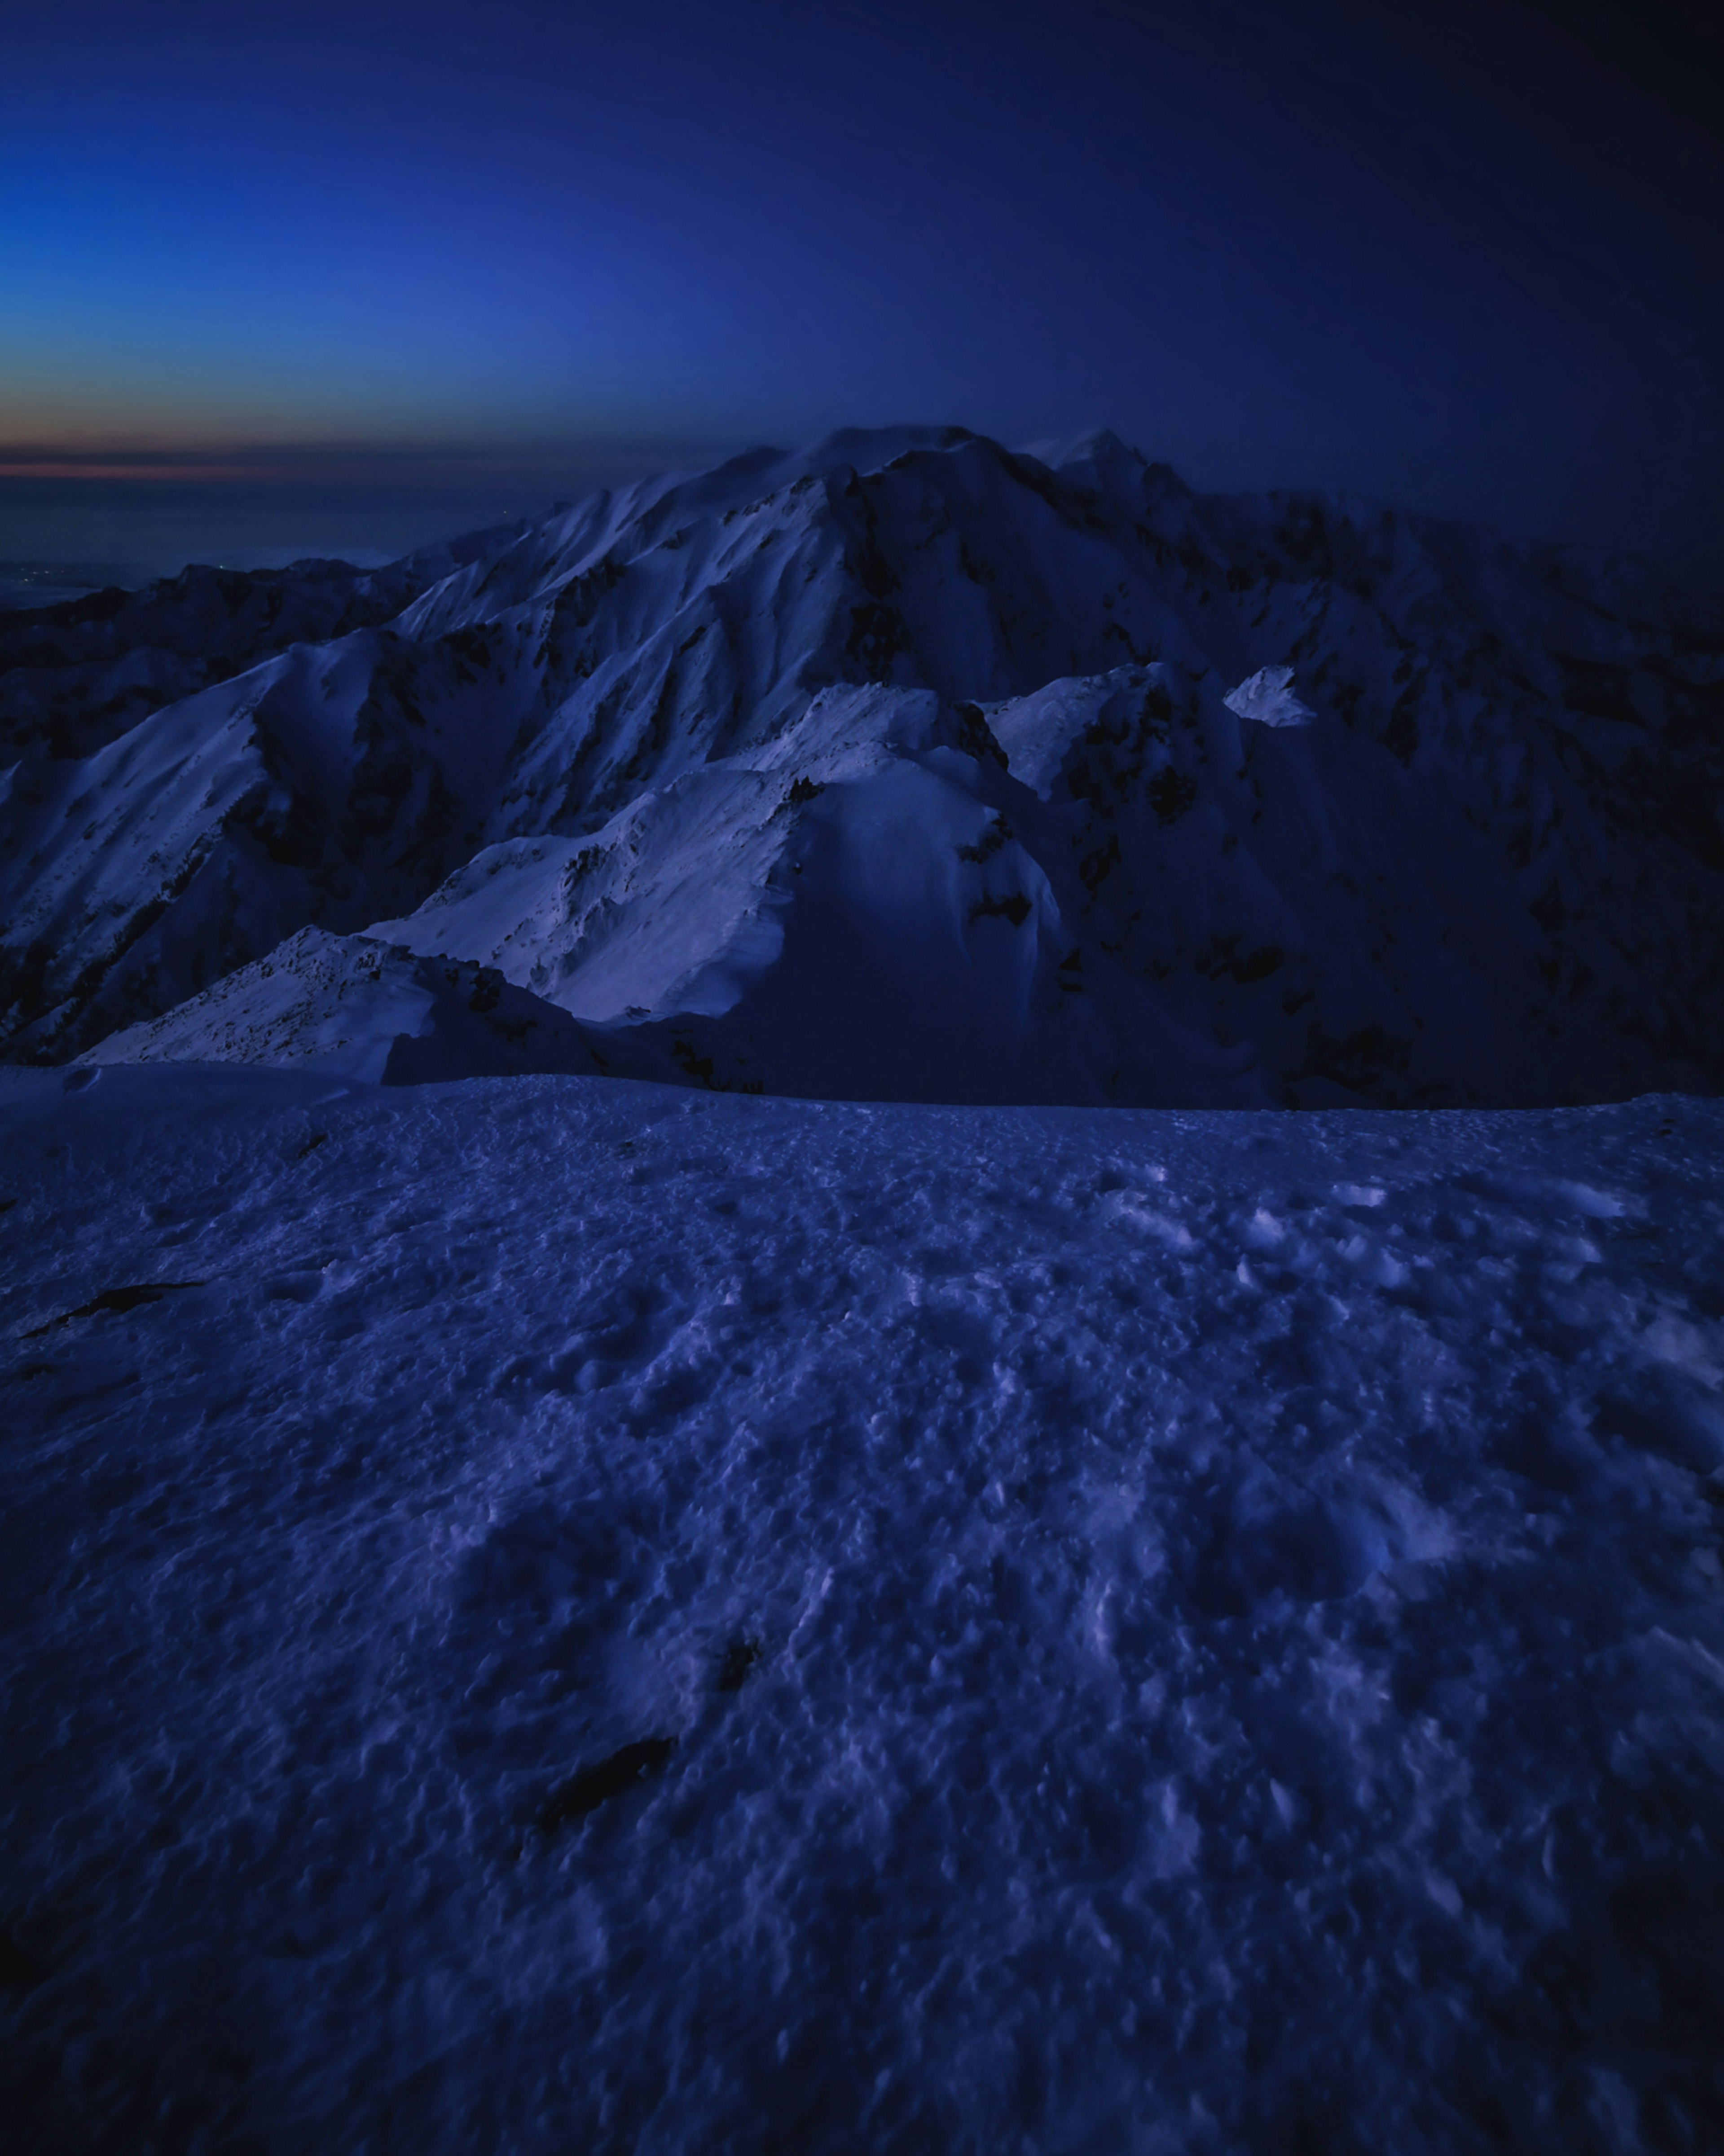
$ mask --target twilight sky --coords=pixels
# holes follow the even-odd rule
[[[1724,42],[1696,0],[1461,0],[1387,9],[1337,0],[1216,0],[1183,6],[833,0],[542,4],[542,0],[303,0],[262,10],[187,0],[59,0],[9,20],[0,87],[0,553],[178,561],[389,551],[609,479],[846,424],[923,418],[1021,439],[1106,423],[1201,485],[1340,487],[1548,536],[1635,546],[1679,569],[1724,582]]]

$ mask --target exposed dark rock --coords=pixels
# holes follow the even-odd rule
[[[38,1337],[57,1327],[69,1323],[75,1319],[100,1314],[124,1314],[136,1308],[162,1300],[170,1294],[203,1286],[201,1281],[136,1284],[102,1291],[90,1301],[21,1335],[24,1337]]]
[[[594,1765],[581,1769],[549,1799],[538,1814],[537,1825],[546,1832],[586,1816],[611,1799],[636,1787],[661,1773],[678,1744],[676,1737],[646,1738],[625,1746]]]
[[[753,1640],[738,1640],[727,1645],[716,1681],[716,1688],[720,1693],[732,1694],[741,1690],[751,1671],[762,1658],[762,1649]]]

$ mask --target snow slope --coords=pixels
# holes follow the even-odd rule
[[[1542,1113],[1264,1115],[817,1105],[556,1077],[382,1090],[317,1073],[155,1065],[0,1074],[3,1788],[0,2104],[17,2148],[96,2150],[927,2151],[1705,2151],[1724,2142],[1724,1604],[1718,1529],[1724,1491],[1724,1106],[1681,1099]]]
[[[269,957],[238,970],[160,1019],[125,1029],[83,1060],[110,1063],[216,1061],[310,1069],[373,1084],[427,1083],[460,1077],[562,1070],[593,1075],[605,1067],[567,1014],[509,985],[495,970],[444,959],[428,959],[362,937],[337,938],[310,928],[284,942]]]
[[[1213,1103],[1526,1104],[1716,1086],[1724,1072],[1724,614],[1616,563],[1316,496],[1206,500],[1106,434],[1028,457],[956,429],[898,429],[644,483],[462,544],[394,617],[293,647],[140,721],[81,759],[26,752],[0,786],[0,1036],[13,1060],[62,1061],[172,1006],[309,924],[488,965],[584,1021],[653,1026],[714,1085],[830,1096]]]

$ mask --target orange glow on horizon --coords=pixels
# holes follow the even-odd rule
[[[181,462],[139,463],[109,463],[44,460],[18,462],[0,461],[0,479],[206,481],[261,481],[285,475],[282,465],[209,464]]]

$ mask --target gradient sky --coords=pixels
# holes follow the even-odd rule
[[[1724,582],[1724,45],[1691,0],[1374,8],[1337,0],[1214,0],[1209,6],[835,4],[310,0],[257,10],[187,0],[64,0],[8,20],[0,80],[0,553],[387,549],[629,473],[846,424],[923,418],[1022,439],[1107,423],[1202,485],[1340,487],[1544,536],[1636,547],[1682,570]]]

